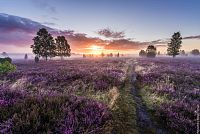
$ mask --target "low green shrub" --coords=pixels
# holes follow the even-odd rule
[[[0,58],[0,63],[3,63],[7,61],[10,63],[12,62],[12,59],[8,57],[4,58]]]
[[[3,61],[5,62],[0,62],[0,75],[3,74],[8,74],[6,73],[12,72],[16,70],[16,66],[12,64],[8,61]]]

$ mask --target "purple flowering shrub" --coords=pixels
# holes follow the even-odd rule
[[[155,111],[153,116],[157,116],[160,121],[164,123],[167,128],[171,128],[171,132],[191,133],[195,133],[197,129],[197,121],[196,123],[197,116],[196,112],[197,107],[200,103],[200,61],[193,59],[176,59],[159,58],[155,59],[138,59],[138,65],[143,68],[137,72],[142,78],[142,84],[149,87],[148,90],[152,95],[156,95],[161,98],[167,98],[164,102],[160,103],[154,103],[152,107],[153,107],[152,111]]]
[[[109,118],[109,111],[106,105],[101,103],[94,100],[89,99],[81,97],[72,96],[68,96],[55,94],[51,96],[28,96],[24,99],[15,103],[14,105],[1,106],[0,109],[1,120],[4,120],[0,124],[0,133],[11,131],[14,133],[25,133],[29,132],[34,133],[61,133],[69,132],[73,133],[94,132],[99,132],[105,123]],[[5,127],[5,122],[10,119],[11,121],[11,127]]]
[[[71,90],[71,84],[75,82],[75,81],[79,81],[86,85],[88,89],[90,89],[106,91],[111,87],[115,86],[119,86],[123,81],[123,77],[125,76],[125,72],[121,70],[125,67],[123,66],[126,60],[120,60],[116,61],[107,59],[109,60],[102,60],[98,61],[94,60],[80,60],[66,61],[62,62],[60,61],[56,61],[42,62],[38,64],[34,64],[33,62],[23,63],[16,63],[18,70],[15,72],[8,74],[6,78],[8,86],[17,85],[13,87],[16,88],[27,90],[37,91],[42,89],[47,90],[55,90],[61,92],[73,92],[74,86]],[[19,82],[20,84],[15,85]]]
[[[126,74],[123,70],[124,68],[125,60],[101,59],[103,60],[77,60],[41,62],[37,64],[31,61],[24,62],[16,61],[17,71],[8,73],[4,78],[0,77],[0,134],[3,133],[56,133],[60,134],[64,133],[68,134],[85,133],[101,133],[105,125],[112,117],[108,105],[94,98],[78,96],[74,93],[81,91],[88,93],[87,90],[91,90],[94,92],[107,92],[114,86],[120,86],[123,81]]]
[[[96,101],[90,101],[86,99],[82,98],[72,98],[75,99],[75,103],[73,100],[73,105],[64,108],[64,112],[65,114],[63,120],[62,118],[58,124],[58,128],[57,132],[62,133],[72,133],[70,134],[77,133],[86,133],[84,132],[91,133],[97,133],[101,132],[102,128],[102,127],[109,118],[110,115],[108,109],[104,104],[95,102]]]
[[[1,87],[0,90],[0,107],[3,106],[11,105],[18,101],[19,100],[20,100],[25,98],[26,94],[25,92],[19,91],[13,90],[15,91],[10,90],[7,88],[5,88]]]

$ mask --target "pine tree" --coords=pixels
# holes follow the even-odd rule
[[[177,55],[179,55],[182,41],[182,38],[180,32],[177,32],[173,34],[170,42],[168,43],[168,47],[167,51],[168,55],[174,56],[173,57],[173,58]]]
[[[105,55],[102,51],[101,56],[102,57],[106,56]]]

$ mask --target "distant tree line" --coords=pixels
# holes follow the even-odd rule
[[[111,53],[107,54],[104,54],[103,51],[100,55],[88,54],[83,54],[83,58],[89,57],[90,58],[95,57],[99,57],[99,56],[103,58],[106,57],[111,57],[109,58],[116,57],[120,57],[120,53],[119,52],[116,54]],[[121,56],[124,56],[122,53]]]
[[[67,57],[71,56],[71,51],[70,46],[64,36],[56,36],[58,37],[54,40],[53,36],[46,30],[48,29],[43,28],[42,29],[38,29],[40,30],[38,31],[36,37],[33,38],[34,44],[32,45],[31,46],[33,53],[36,55],[35,60],[37,62],[38,62],[40,57],[42,57],[46,59],[47,61],[48,57],[51,58],[56,56],[60,56],[62,60],[63,57]]]
[[[200,55],[200,51],[198,49],[194,49],[190,52],[189,53],[190,54],[194,56],[199,56]],[[180,53],[181,56],[188,56],[188,53],[187,53],[183,50],[181,50]]]
[[[198,49],[195,49],[191,51],[191,54],[195,56],[200,55],[200,53]]]
[[[180,50],[182,42],[182,38],[180,32],[177,32],[173,34],[171,38],[169,44],[168,42],[167,54],[173,57],[174,58],[178,55],[187,56],[186,52],[184,50]],[[147,51],[143,50],[142,49],[139,53],[139,56],[142,57],[154,57],[157,55],[155,54],[160,55],[160,52],[156,53],[156,47],[152,45],[149,45],[146,50]],[[190,53],[195,56],[200,55],[200,53],[198,49],[195,49],[190,52]]]
[[[143,57],[147,57],[154,58],[155,57],[157,52],[156,51],[156,47],[152,45],[149,45],[146,50],[145,52],[145,50],[141,50],[139,53],[139,56]]]

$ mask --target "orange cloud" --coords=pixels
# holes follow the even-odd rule
[[[30,46],[33,42],[32,40],[36,33],[40,28],[45,28],[55,37],[59,35],[64,35],[68,41],[71,46],[72,52],[75,53],[90,53],[103,51],[108,53],[113,52],[126,52],[138,50],[145,48],[148,44],[152,43],[156,44],[163,43],[161,42],[163,41],[159,40],[152,42],[146,42],[132,41],[134,40],[124,38],[124,32],[114,32],[113,30],[107,29],[103,29],[99,31],[99,34],[109,38],[109,40],[104,40],[100,38],[96,37],[90,37],[87,35],[83,33],[77,33],[72,30],[63,30],[63,31],[45,26],[42,24],[38,22],[33,21],[29,19],[23,18],[16,16],[5,14],[0,14],[0,46],[1,50],[0,51],[10,50],[10,52],[18,52],[16,48],[20,50],[28,50],[22,52],[31,52]],[[91,48],[93,46],[98,46],[103,49],[96,51],[87,48]]]

